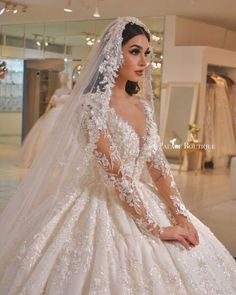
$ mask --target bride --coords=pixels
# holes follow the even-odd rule
[[[232,295],[236,293],[236,268],[235,261],[224,247],[214,236],[211,231],[185,208],[175,184],[171,171],[162,151],[156,125],[153,119],[150,67],[150,33],[145,25],[134,17],[121,17],[112,22],[104,32],[99,43],[93,49],[87,65],[74,89],[68,106],[61,114],[56,127],[14,196],[1,216],[0,225],[0,262],[1,294],[6,295],[75,295],[98,294],[125,295],[129,294],[138,295],[197,295],[204,294]],[[142,90],[142,98],[136,94]]]

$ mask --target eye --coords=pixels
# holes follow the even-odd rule
[[[138,55],[140,52],[140,50],[136,48],[135,48],[131,50],[130,49],[130,53],[133,55]]]
[[[152,51],[148,50],[145,52],[145,56],[148,56],[152,53],[150,52]]]

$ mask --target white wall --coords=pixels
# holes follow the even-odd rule
[[[22,113],[12,112],[0,112],[0,135],[20,135],[21,133],[21,125]]]
[[[165,20],[165,34],[163,55],[164,55],[162,74],[161,106],[160,123],[160,130],[161,138],[163,138],[163,126],[162,126],[164,110],[166,106],[165,101],[167,94],[167,84],[170,82],[195,82],[199,83],[199,96],[198,109],[196,121],[200,128],[199,138],[201,139],[203,127],[204,108],[205,102],[206,78],[208,64],[217,65],[227,67],[236,68],[236,45],[235,47],[235,51],[226,50],[221,48],[209,47],[210,44],[217,45],[223,44],[222,42],[223,36],[230,36],[231,42],[229,38],[225,39],[228,47],[233,48],[233,44],[236,43],[236,32],[232,32],[222,28],[195,21],[174,16],[167,16]],[[190,44],[204,44],[209,46],[186,46]],[[235,69],[231,71],[232,79],[235,75]],[[217,33],[217,36],[212,36],[213,33]],[[179,44],[183,44],[180,46],[176,46]]]
[[[207,24],[203,22],[193,20],[180,17],[176,17],[176,25],[175,46],[207,46],[225,49],[230,50],[236,50],[236,32],[229,30],[225,28],[214,25]]]
[[[162,74],[161,106],[160,123],[160,134],[163,139],[163,126],[162,126],[164,110],[166,106],[166,102],[165,98],[167,95],[167,84],[170,82],[195,82],[200,83],[202,75],[202,66],[203,54],[205,47],[197,46],[175,46],[176,26],[176,16],[167,16],[165,20],[165,33],[163,53],[164,56]]]

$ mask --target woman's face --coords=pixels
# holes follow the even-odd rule
[[[122,48],[124,60],[124,63],[121,68],[120,68],[118,73],[121,78],[128,80],[135,82],[138,82],[143,74],[144,74],[145,67],[146,67],[149,61],[150,57],[150,51],[149,42],[146,36],[144,35],[137,35],[129,40]]]

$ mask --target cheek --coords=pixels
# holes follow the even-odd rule
[[[136,61],[137,57],[135,56],[130,55],[126,57],[125,62],[127,66],[128,67],[132,67],[136,65]]]
[[[135,68],[136,64],[135,57],[131,56],[127,57],[126,56],[122,70],[122,72],[126,72],[133,71]]]

